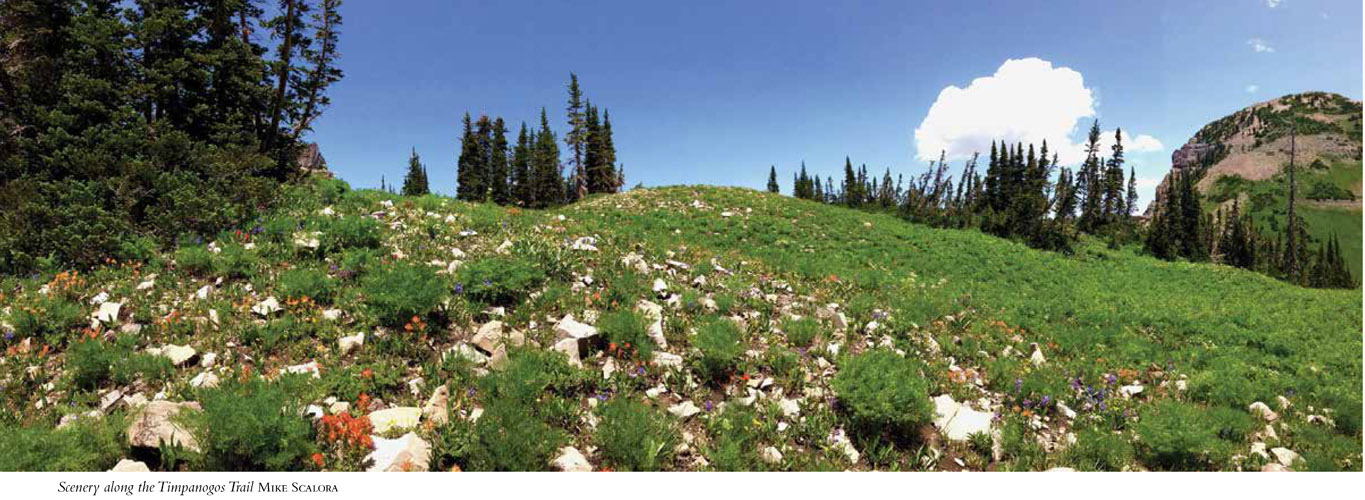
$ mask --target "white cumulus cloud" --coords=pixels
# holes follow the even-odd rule
[[[1262,39],[1258,38],[1253,38],[1246,41],[1247,45],[1251,46],[1254,51],[1258,53],[1275,53],[1275,48]]]
[[[992,75],[976,78],[965,88],[950,86],[943,89],[914,133],[918,159],[926,161],[937,159],[941,151],[950,159],[968,158],[974,153],[988,153],[992,141],[1041,145],[1044,140],[1064,164],[1075,164],[1083,159],[1083,139],[1096,112],[1097,101],[1095,91],[1085,86],[1082,74],[1070,68],[1057,66],[1040,58],[1008,59]],[[1163,150],[1160,141],[1148,134],[1133,136],[1124,131],[1123,138],[1126,152],[1148,152]],[[1102,132],[1101,154],[1108,154],[1114,131]]]
[[[1254,93],[1258,91],[1260,86],[1253,84],[1245,86],[1245,91],[1248,93]]]
[[[1281,2],[1281,0],[1265,0],[1265,4],[1270,8],[1276,8]]]

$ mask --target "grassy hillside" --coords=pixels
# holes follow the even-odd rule
[[[440,197],[406,198],[319,182],[298,189],[287,203],[255,224],[133,263],[113,263],[89,273],[8,278],[1,282],[5,356],[0,364],[0,421],[20,429],[0,438],[0,469],[102,469],[129,455],[160,469],[399,469],[929,470],[1158,469],[1228,470],[1361,468],[1361,297],[1359,292],[1298,289],[1254,273],[1216,266],[1161,262],[1088,242],[1071,258],[968,231],[935,230],[896,219],[742,189],[675,186],[593,198],[558,210],[532,211],[456,202]],[[182,428],[197,441],[177,451],[128,442],[150,399],[200,402]],[[371,447],[409,446],[406,463],[367,463]],[[92,315],[101,301],[121,307],[90,324]],[[167,343],[195,349],[188,359],[172,358]]]
[[[1296,173],[1296,183],[1300,214],[1313,238],[1312,250],[1336,233],[1341,243],[1343,254],[1355,277],[1360,280],[1362,273],[1361,234],[1362,164],[1359,160],[1338,160],[1301,166]],[[1282,172],[1267,180],[1251,181],[1235,176],[1220,177],[1206,195],[1211,203],[1206,206],[1210,212],[1234,197],[1240,197],[1252,214],[1259,229],[1268,234],[1278,234],[1282,232],[1287,219],[1287,176]]]

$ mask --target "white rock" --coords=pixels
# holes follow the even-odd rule
[[[317,231],[306,232],[300,231],[293,234],[293,243],[296,247],[312,249],[317,249],[320,245],[321,232]]]
[[[1047,472],[1076,472],[1076,470],[1072,468],[1068,467],[1056,467],[1045,470]]]
[[[783,457],[780,451],[776,447],[770,446],[762,450],[760,457],[764,462],[771,464],[778,464],[782,462]]]
[[[730,211],[724,211],[720,213],[721,216],[727,218],[731,217],[735,214],[734,213]]]
[[[1267,452],[1267,447],[1266,443],[1262,442],[1256,442],[1252,444],[1250,450],[1250,454],[1258,456],[1268,460],[1270,458]]]
[[[580,356],[580,344],[577,338],[565,338],[558,341],[553,345],[552,350],[563,353],[568,357],[570,365],[577,367],[582,367]]]
[[[660,278],[656,278],[653,282],[652,287],[652,291],[657,294],[661,295],[667,291],[668,287],[666,283]]]
[[[291,374],[310,374],[313,379],[320,378],[320,366],[318,362],[314,361],[308,363],[290,366],[284,369],[285,372]]]
[[[1120,392],[1126,398],[1130,398],[1139,394],[1144,391],[1144,387],[1140,383],[1136,383],[1132,385],[1128,385],[1120,387]]]
[[[339,309],[327,309],[322,312],[324,319],[331,321],[337,321],[341,316],[343,312]]]
[[[591,338],[597,335],[597,330],[595,327],[575,321],[572,315],[566,315],[555,325],[555,332],[558,336],[582,340]]]
[[[415,407],[396,407],[369,413],[370,420],[375,434],[382,434],[393,429],[409,429],[417,427],[422,415],[422,409]]]
[[[778,405],[784,417],[794,417],[800,413],[800,406],[798,401],[794,399],[784,399],[779,400]]]
[[[1283,447],[1278,447],[1270,450],[1270,452],[1280,464],[1286,467],[1292,467],[1295,461],[1299,459],[1300,455],[1295,452]]]
[[[219,379],[213,372],[205,371],[196,376],[189,382],[192,387],[212,388],[218,386],[219,383]]]
[[[842,451],[851,463],[857,463],[860,457],[860,454],[849,440],[845,432],[840,429],[835,429],[828,439],[832,446],[837,450]]]
[[[1278,419],[1278,414],[1271,410],[1267,404],[1257,401],[1249,405],[1248,409],[1251,413],[1260,417],[1267,422],[1272,422]]]
[[[199,452],[199,446],[197,441],[188,429],[182,426],[178,418],[182,411],[197,411],[202,408],[195,402],[174,403],[166,401],[153,401],[145,404],[130,424],[126,432],[130,446],[144,448],[159,448],[163,443],[178,445],[190,451]]]
[[[952,441],[967,441],[972,434],[991,434],[991,422],[994,417],[993,413],[977,411],[967,406],[954,401],[951,395],[944,394],[934,398],[935,416],[933,423],[943,436]]]
[[[1040,366],[1046,363],[1046,360],[1037,343],[1032,343],[1031,345],[1032,353],[1030,357],[1030,363],[1036,366]]]
[[[341,356],[345,356],[357,350],[363,345],[365,336],[364,332],[360,332],[353,335],[340,337],[338,339],[338,346]]]
[[[1286,410],[1292,406],[1289,400],[1285,396],[1281,395],[1276,395],[1276,403],[1280,410]]]
[[[505,254],[509,253],[513,245],[512,241],[505,239],[495,250],[495,252],[501,254]]]
[[[102,291],[95,296],[91,298],[90,303],[91,305],[95,305],[97,306],[107,301],[109,297],[109,293]]]
[[[141,291],[150,289],[155,286],[155,279],[149,279],[139,283],[136,287],[136,290]]]
[[[653,360],[656,365],[662,367],[673,367],[675,368],[682,367],[683,363],[683,358],[678,355],[661,351],[655,351],[653,355]]]
[[[668,412],[681,419],[686,419],[697,414],[701,411],[692,401],[685,401],[682,403],[673,405],[668,408]]]
[[[106,325],[110,325],[118,321],[118,319],[122,304],[121,302],[110,302],[106,301],[99,304],[98,310],[94,312],[92,316],[95,320]]]
[[[471,340],[471,343],[488,353],[493,353],[498,346],[502,344],[504,325],[501,321],[492,321],[482,325]]]
[[[281,310],[278,300],[275,297],[271,296],[252,307],[253,312],[261,316],[268,316]]]
[[[468,344],[462,343],[454,346],[447,350],[443,356],[462,357],[477,365],[486,363],[489,357]]]
[[[434,425],[439,426],[445,425],[449,420],[449,390],[447,385],[442,385],[437,387],[422,409],[423,417]]]
[[[207,299],[212,290],[212,285],[204,285],[196,291],[194,297],[200,300],[204,300]],[[279,305],[276,303],[277,307]]]
[[[127,459],[121,459],[109,472],[150,472],[149,467],[144,462]]]
[[[201,357],[199,365],[203,368],[209,368],[215,365],[217,358],[217,353],[207,353],[202,356]]]
[[[1273,463],[1268,463],[1262,466],[1261,472],[1293,472],[1292,470],[1278,463],[1271,462]]]
[[[552,460],[551,464],[555,470],[566,472],[592,472],[592,466],[582,454],[575,447],[567,446],[560,449],[560,455]]]
[[[195,356],[197,352],[193,347],[168,344],[159,348],[155,348],[147,349],[147,353],[167,358],[176,366],[181,366],[185,364]]]
[[[570,248],[577,251],[590,251],[595,252],[599,250],[595,247],[596,239],[591,237],[581,237],[574,241]]]
[[[1056,405],[1058,409],[1066,419],[1071,420],[1075,419],[1077,417],[1077,413],[1059,401]]]
[[[413,433],[409,432],[396,439],[387,439],[377,436],[372,436],[374,450],[364,460],[373,464],[367,471],[372,472],[425,471],[430,468],[431,449],[430,444]]]

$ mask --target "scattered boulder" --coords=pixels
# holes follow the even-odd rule
[[[851,463],[857,463],[860,458],[860,454],[850,441],[845,432],[840,429],[834,429],[828,439],[833,448],[842,452]]]
[[[935,414],[933,423],[943,436],[952,441],[967,441],[972,434],[990,434],[993,414],[989,412],[977,411],[952,399],[951,395],[944,394],[934,398]]]
[[[570,365],[577,367],[582,367],[581,359],[580,346],[578,339],[570,338],[565,338],[558,341],[553,345],[552,350],[566,354],[569,359]]]
[[[1293,472],[1293,470],[1279,463],[1272,462],[1266,464],[1261,467],[1261,472]]]
[[[193,347],[168,344],[159,348],[153,348],[147,349],[147,353],[150,354],[164,357],[168,359],[176,366],[183,366],[198,354]]]
[[[447,385],[441,385],[435,389],[432,395],[425,404],[422,409],[422,415],[426,420],[434,425],[439,426],[445,425],[449,420],[449,390]]]
[[[162,443],[177,445],[194,452],[200,451],[199,445],[190,431],[176,422],[176,418],[183,410],[198,411],[202,408],[197,402],[175,403],[162,400],[146,403],[133,419],[126,432],[131,447],[158,449]]]
[[[312,362],[286,367],[283,372],[290,374],[302,374],[311,375],[312,378],[320,378],[320,364],[316,361],[312,361]]]
[[[589,339],[597,335],[597,329],[593,326],[578,322],[574,319],[572,315],[566,315],[555,325],[555,332],[558,336],[582,340]]]
[[[504,334],[504,324],[500,321],[491,321],[481,326],[471,340],[474,345],[487,353],[493,353],[499,345],[501,345]]]
[[[560,449],[559,456],[551,461],[552,467],[556,470],[564,472],[592,472],[592,466],[582,454],[575,448],[571,446],[567,446]]]
[[[150,472],[149,467],[144,462],[127,459],[121,459],[109,472]]]
[[[367,471],[372,472],[393,472],[426,471],[430,468],[431,450],[430,444],[413,433],[409,432],[398,438],[394,439],[387,439],[377,436],[371,437],[375,448],[364,460],[373,464]]]
[[[210,388],[217,387],[220,382],[219,377],[210,371],[205,371],[191,379],[190,384],[192,387],[201,388]]]
[[[1280,464],[1286,467],[1292,467],[1295,461],[1299,460],[1300,455],[1293,451],[1283,447],[1278,447],[1270,450],[1270,452]]]
[[[1030,363],[1035,366],[1040,366],[1046,363],[1046,359],[1037,343],[1031,343],[1030,345],[1032,352],[1030,358]]]
[[[1278,419],[1279,415],[1270,409],[1269,406],[1262,402],[1257,401],[1248,406],[1248,410],[1253,414],[1263,419],[1267,422],[1272,422]]]
[[[373,433],[382,434],[394,429],[409,429],[417,427],[423,413],[422,409],[415,407],[395,407],[370,413],[369,417],[373,428]]]
[[[782,453],[776,447],[770,446],[765,448],[761,452],[760,457],[765,463],[772,464],[780,464],[783,459]]]
[[[262,316],[269,316],[272,314],[281,310],[278,300],[275,297],[271,296],[255,305],[252,307],[252,311],[256,314]]]
[[[365,336],[364,332],[360,332],[353,335],[340,337],[338,340],[338,348],[341,356],[345,356],[356,351],[363,345]]]
[[[684,420],[698,414],[701,410],[692,401],[685,401],[681,403],[673,405],[668,408],[668,412],[672,414],[681,420]]]
[[[678,355],[661,351],[655,351],[653,355],[653,361],[657,366],[664,367],[669,367],[678,368],[683,366],[683,358]]]
[[[106,325],[110,325],[117,322],[121,309],[122,303],[118,302],[112,302],[104,301],[99,304],[98,309],[92,315],[93,319]]]

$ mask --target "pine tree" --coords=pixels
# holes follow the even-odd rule
[[[491,129],[491,137],[490,150],[488,154],[488,165],[486,181],[489,185],[490,198],[494,202],[500,204],[510,204],[513,198],[509,182],[509,153],[506,127],[503,119],[499,117],[494,120]]]
[[[766,188],[768,192],[773,193],[779,193],[780,189],[777,180],[775,169],[775,165],[770,165],[770,172]]]
[[[1301,263],[1300,256],[1302,245],[1299,236],[1299,222],[1295,212],[1296,196],[1295,174],[1294,167],[1296,139],[1296,130],[1291,128],[1291,147],[1289,163],[1287,167],[1288,173],[1288,205],[1285,259],[1283,267],[1289,282],[1300,283]]]
[[[510,169],[510,173],[512,188],[512,195],[518,204],[529,207],[534,205],[535,183],[532,174],[531,166],[532,162],[532,145],[533,141],[528,131],[526,123],[522,121],[516,144],[513,148]]]
[[[466,201],[482,201],[485,188],[483,181],[486,176],[484,172],[483,155],[480,145],[480,140],[472,124],[470,115],[467,111],[463,118],[463,131],[461,139],[461,152],[457,161],[457,198]]]
[[[542,107],[540,131],[536,134],[536,143],[532,159],[535,178],[535,207],[541,208],[560,204],[564,199],[564,192],[559,159],[559,151],[556,137],[550,128],[546,112]]]
[[[860,183],[851,164],[851,160],[846,156],[846,162],[844,170],[845,176],[844,182],[842,186],[843,198],[843,202],[847,207],[855,208],[859,206],[862,198],[860,191]]]
[[[575,179],[581,178],[584,168],[584,158],[588,137],[586,109],[583,100],[583,96],[576,74],[570,73],[571,78],[568,88],[569,97],[566,109],[569,129],[564,138],[570,154],[568,167]]]
[[[1102,210],[1102,200],[1104,196],[1104,189],[1101,183],[1100,167],[1101,163],[1098,157],[1100,134],[1098,120],[1092,122],[1092,126],[1088,135],[1085,150],[1086,156],[1080,171],[1080,179],[1078,185],[1078,194],[1080,198],[1081,212],[1078,221],[1078,229],[1084,232],[1091,232],[1098,226]]]
[[[617,164],[612,127],[609,110],[603,110],[602,124],[599,130],[600,137],[598,142],[600,150],[599,154],[602,163],[601,170],[604,181],[601,191],[594,192],[616,193],[624,186],[624,176]]]
[[[404,196],[420,196],[429,194],[429,187],[426,175],[425,167],[421,164],[420,158],[413,147],[409,161],[408,170],[405,176],[401,192]]]
[[[1130,166],[1126,197],[1126,205],[1124,209],[1123,218],[1125,222],[1131,221],[1131,217],[1136,213],[1138,200],[1138,195],[1137,191],[1135,169]]]

